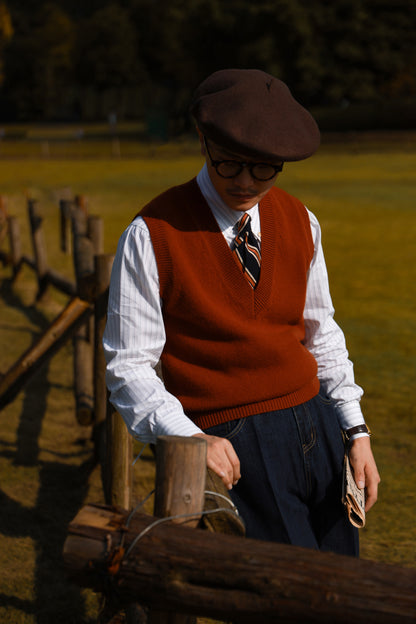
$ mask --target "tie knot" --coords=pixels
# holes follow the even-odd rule
[[[251,219],[250,215],[246,213],[244,213],[242,217],[240,219],[237,224],[237,228],[238,234],[242,234],[245,231],[251,231],[251,224],[250,226]]]

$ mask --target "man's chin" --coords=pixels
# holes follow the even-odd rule
[[[228,199],[227,203],[229,207],[237,211],[244,211],[248,210],[258,203],[256,196],[233,193],[228,193],[227,198]]]

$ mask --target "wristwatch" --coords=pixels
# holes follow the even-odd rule
[[[351,438],[353,436],[360,433],[365,433],[370,436],[371,435],[371,431],[369,427],[365,424],[360,424],[344,431],[344,434],[347,441],[349,441]]]

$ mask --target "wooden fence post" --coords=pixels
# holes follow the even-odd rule
[[[2,196],[0,196],[0,246],[7,234],[8,226],[8,216],[6,204],[6,199]]]
[[[39,210],[38,203],[35,199],[28,199],[28,211],[31,234],[34,256],[35,266],[38,282],[38,289],[37,300],[43,295],[47,285],[47,272],[48,268],[47,263],[47,258],[46,247],[43,234],[42,225],[43,219]]]
[[[95,308],[94,341],[94,432],[99,461],[104,463],[104,491],[107,504],[124,509],[130,509],[132,504],[133,472],[133,440],[121,416],[112,407],[109,403],[105,379],[106,364],[102,344],[102,339],[105,328],[109,285],[114,255],[106,254],[95,255],[94,261],[95,267]],[[96,235],[100,233],[101,227],[100,220],[94,217],[94,226]],[[97,235],[95,240],[98,247],[101,236]],[[105,454],[103,450],[103,437],[105,437]]]
[[[172,522],[181,524],[185,522],[187,527],[197,527],[203,511],[206,473],[206,441],[200,438],[173,436],[161,436],[157,438],[156,455],[156,475],[154,513],[155,517],[163,517],[187,514],[195,514],[195,518],[185,518],[172,519]]]
[[[92,337],[93,328],[91,319],[79,329],[74,337],[74,379],[76,406],[76,418],[81,425],[89,426],[93,423],[94,417],[93,363],[93,356]],[[73,255],[77,289],[78,296],[88,301],[93,301],[95,280],[94,273],[94,250],[91,242],[87,237],[87,218],[84,211],[75,208],[72,213],[73,249]]]
[[[195,514],[195,518],[172,518],[172,522],[195,528],[200,520],[204,505],[205,482],[206,476],[206,442],[199,438],[171,436],[160,436],[157,441],[156,452],[156,479],[154,513],[155,517],[165,517]],[[193,624],[197,622],[194,615],[151,609],[148,620],[149,624]]]
[[[107,455],[105,481],[104,485],[106,501],[109,505],[123,509],[130,510],[132,506],[133,472],[133,438],[129,433],[125,424],[120,414],[114,410],[112,406],[108,403],[108,408],[106,426],[106,449]]]
[[[97,424],[105,422],[107,413],[107,391],[105,378],[106,366],[102,342],[106,321],[107,306],[108,298],[108,292],[114,255],[110,254],[95,255],[95,275],[96,285],[95,292],[94,353],[94,422]]]
[[[62,199],[59,201],[60,217],[60,246],[63,253],[69,254],[71,249],[71,236],[70,221],[72,209],[73,204],[71,200],[66,199]]]
[[[81,298],[91,300],[92,298],[92,291],[94,280],[94,249],[92,244],[87,235],[88,230],[86,214],[80,209],[74,208],[71,215],[73,238],[73,255],[74,265],[78,294]]]
[[[19,222],[17,218],[13,216],[9,216],[8,219],[9,241],[13,278],[14,279],[16,278],[21,267],[22,263],[21,238],[20,237],[20,227]]]
[[[103,254],[104,242],[104,233],[103,220],[100,216],[90,215],[87,219],[87,235],[92,244],[95,254],[99,255]]]
[[[102,343],[103,334],[105,329],[109,286],[114,255],[107,254],[95,255],[95,284],[94,326],[94,422],[93,435],[97,460],[102,466],[110,463],[108,470],[111,470],[111,456],[106,454],[106,443],[110,443],[111,429],[107,432],[106,427],[107,411],[109,406],[108,401],[108,395],[105,378],[106,364]],[[104,471],[103,476],[104,492],[108,489],[109,474]],[[107,499],[111,499],[112,495],[108,494]],[[118,451],[112,448],[113,453]]]
[[[80,210],[81,210],[86,216],[88,212],[87,205],[87,201],[84,195],[76,195],[74,199],[75,206]]]

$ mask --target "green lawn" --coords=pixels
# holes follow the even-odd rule
[[[414,459],[416,447],[416,411],[414,399],[416,360],[416,296],[416,143],[406,135],[380,138],[356,135],[337,142],[324,142],[318,154],[306,162],[287,164],[278,181],[281,186],[301,199],[320,219],[337,321],[343,326],[359,383],[366,389],[362,405],[373,432],[373,447],[381,474],[380,500],[368,516],[367,526],[362,532],[362,557],[415,567],[416,540]],[[43,623],[84,624],[96,621],[97,597],[68,583],[61,567],[61,554],[68,523],[85,501],[102,501],[99,470],[91,464],[92,445],[89,430],[76,424],[72,392],[71,346],[67,345],[0,414],[0,494],[2,509],[0,517],[0,622],[15,624]],[[100,215],[104,221],[106,252],[114,252],[121,232],[146,201],[170,185],[187,180],[198,171],[201,161],[196,142],[161,145],[131,145],[128,158],[111,157],[106,147],[90,147],[89,158],[31,158],[15,144],[13,154],[0,153],[0,194],[7,198],[8,212],[20,219],[24,252],[30,255],[26,211],[26,196],[37,198],[42,209],[50,265],[71,276],[71,258],[60,253],[58,235],[58,198],[82,193],[86,197],[90,214]],[[11,289],[9,268],[0,266],[0,372],[4,372],[59,311],[66,299],[51,289],[43,302],[34,306],[35,286],[33,274],[27,267]],[[143,496],[152,488],[153,466],[149,456],[135,464],[136,496]]]

